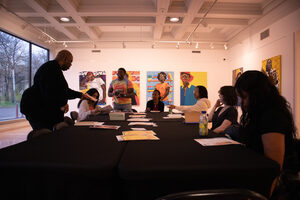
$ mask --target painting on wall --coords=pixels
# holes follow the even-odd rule
[[[276,87],[281,94],[281,55],[277,55],[279,56],[272,57],[262,61],[262,71],[266,73],[266,74]]]
[[[99,94],[99,101],[98,105],[105,105],[106,103],[106,72],[104,71],[93,71],[95,72],[89,71],[83,71],[79,72],[79,85],[80,91],[84,93],[88,91],[88,90],[92,88],[96,88],[98,90]]]
[[[128,76],[127,78],[132,82],[134,90],[134,94],[131,99],[132,101],[132,105],[140,105],[140,71],[126,71],[126,72]],[[117,71],[113,71],[112,74],[112,80],[114,80],[118,78],[117,75]]]
[[[234,86],[236,82],[236,80],[240,77],[243,72],[243,68],[236,68],[238,69],[234,69],[232,72],[232,85]]]
[[[181,72],[180,75],[180,80],[181,78],[180,85],[180,104],[183,105],[192,105],[196,104],[197,100],[194,96],[194,91],[196,87],[196,86],[201,85],[206,87],[207,89],[207,72]]]
[[[160,91],[161,99],[164,103],[166,105],[174,104],[174,81],[173,76],[174,78],[174,72],[168,71],[148,71],[147,74],[147,85],[146,100],[148,101],[152,99],[152,94],[155,89],[159,90]]]

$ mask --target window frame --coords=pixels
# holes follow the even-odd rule
[[[34,45],[47,51],[47,61],[51,60],[50,59],[50,50],[47,48],[35,43],[28,40],[20,37],[14,34],[0,28],[0,31],[11,36],[23,41],[27,42],[29,45],[28,52],[29,50],[29,72],[28,76],[29,80],[29,86],[30,88],[33,84],[32,75],[32,45]],[[20,120],[25,119],[24,117],[21,117],[12,119],[4,120],[0,120],[0,125],[3,124],[10,123],[16,121],[16,122]]]

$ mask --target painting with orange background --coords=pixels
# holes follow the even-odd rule
[[[125,79],[126,78],[132,82],[134,90],[134,96],[132,96],[132,105],[140,105],[140,71],[126,71],[127,75],[125,75]],[[113,71],[112,74],[112,80],[114,80],[118,78],[117,73],[117,71]],[[126,77],[127,76],[129,77]]]

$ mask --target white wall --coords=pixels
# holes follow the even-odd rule
[[[295,103],[295,79],[294,75],[295,71],[295,43],[294,34],[300,27],[300,9],[299,9],[275,22],[273,21],[268,26],[262,27],[259,25],[263,23],[267,24],[270,19],[274,18],[274,14],[272,13],[253,25],[243,32],[233,41],[236,45],[228,51],[229,64],[232,69],[243,67],[244,71],[253,69],[257,70],[261,70],[263,60],[274,56],[281,55],[282,73],[282,83],[281,88],[282,94],[290,103],[294,113]],[[270,36],[260,42],[260,32],[265,31],[268,27],[270,31]],[[247,39],[240,39],[246,36],[244,35],[248,35]],[[260,27],[260,29],[257,28],[257,23]]]
[[[70,88],[77,90],[79,89],[79,72],[88,70],[93,71],[106,71],[107,77],[107,89],[112,79],[112,71],[122,67],[129,71],[134,70],[140,71],[141,77],[140,88],[141,94],[140,101],[141,105],[138,107],[134,107],[139,111],[144,111],[146,104],[146,71],[174,71],[174,96],[175,105],[180,105],[180,72],[183,71],[208,72],[207,75],[208,83],[207,81],[209,98],[213,104],[216,100],[218,96],[218,91],[221,86],[231,84],[231,69],[226,61],[222,60],[226,57],[226,51],[222,50],[210,50],[202,51],[201,54],[194,54],[189,50],[150,49],[102,49],[100,53],[91,53],[91,49],[69,49],[74,56],[72,68],[65,72],[65,76]],[[70,110],[77,110],[76,107],[78,100],[69,100]],[[111,98],[108,98],[108,104],[111,104]]]

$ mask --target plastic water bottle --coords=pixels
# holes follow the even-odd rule
[[[200,116],[199,127],[199,135],[202,136],[207,136],[208,134],[208,122],[207,118],[206,111],[202,111]]]
[[[172,114],[172,110],[173,109],[169,108],[169,114]]]

